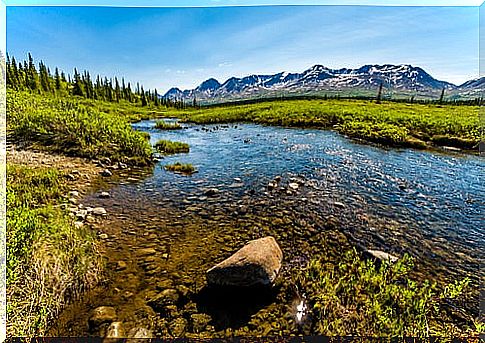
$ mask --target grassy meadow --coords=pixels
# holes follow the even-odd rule
[[[169,110],[165,115],[178,117],[185,121],[200,124],[242,122],[251,122],[261,124],[294,127],[331,129],[350,137],[391,146],[405,147],[424,148],[435,145],[450,146],[468,150],[474,149],[482,138],[480,130],[478,111],[479,106],[467,106],[386,102],[378,104],[372,101],[358,100],[332,100],[293,100],[266,102],[245,105],[217,106],[197,109],[175,110]]]

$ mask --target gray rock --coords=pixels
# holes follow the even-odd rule
[[[225,260],[211,268],[206,273],[207,283],[212,286],[268,286],[272,284],[276,278],[281,267],[283,255],[282,251],[273,237],[269,236],[263,238],[251,241],[231,256]]]
[[[106,323],[110,323],[114,322],[117,318],[116,311],[113,307],[107,306],[102,306],[93,310],[88,320],[88,324],[90,329],[92,330],[96,329],[101,325]]]
[[[75,205],[76,203],[77,205],[77,201],[78,202],[76,198],[70,198],[69,197],[68,202]]]
[[[288,184],[288,187],[293,190],[298,190],[299,186],[299,184],[295,182],[292,182]]]
[[[79,197],[79,192],[77,191],[69,191],[68,195],[70,196],[68,197]]]

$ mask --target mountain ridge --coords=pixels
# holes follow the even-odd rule
[[[485,77],[470,80],[460,85],[456,85],[452,83],[435,79],[428,73],[424,69],[407,64],[396,65],[392,64],[374,65],[367,64],[355,69],[345,68],[333,69],[317,64],[300,73],[293,73],[285,71],[270,75],[262,75],[254,74],[239,78],[231,77],[222,83],[214,78],[209,78],[193,89],[184,90],[174,87],[167,91],[163,97],[174,100],[194,100],[203,101],[226,100],[245,98],[268,94],[282,94],[286,93],[297,94],[316,92],[355,92],[368,93],[377,90],[381,84],[386,91],[396,94],[409,95],[434,98],[439,97],[443,89],[450,96],[457,98],[464,97],[476,97],[483,93]]]

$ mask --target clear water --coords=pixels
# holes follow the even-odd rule
[[[136,184],[127,186],[131,192],[151,192],[153,199],[158,198],[188,206],[192,203],[202,203],[208,206],[230,207],[244,195],[256,198],[284,198],[287,210],[295,200],[306,203],[297,210],[324,216],[337,216],[342,230],[358,243],[368,247],[423,256],[456,270],[477,271],[485,236],[482,224],[484,199],[484,159],[478,156],[441,153],[408,149],[388,149],[356,143],[331,131],[262,126],[250,124],[208,125],[204,126],[185,124],[183,130],[163,131],[154,128],[154,119],[133,124],[134,129],[150,133],[152,145],[161,138],[190,144],[190,153],[168,156],[158,163],[153,174]],[[304,181],[304,186],[294,195],[267,192],[267,184],[278,175],[283,177],[282,184],[294,176]],[[191,163],[199,172],[190,176],[185,176],[165,171],[162,166],[174,162]],[[218,188],[221,194],[215,199],[205,200],[204,191],[209,188]]]

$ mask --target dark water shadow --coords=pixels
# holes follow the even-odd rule
[[[227,328],[237,329],[246,325],[254,314],[275,302],[281,287],[277,286],[271,288],[269,287],[216,287],[206,286],[193,297],[200,312],[209,314],[212,318],[211,324],[215,327],[216,331],[223,330]]]

